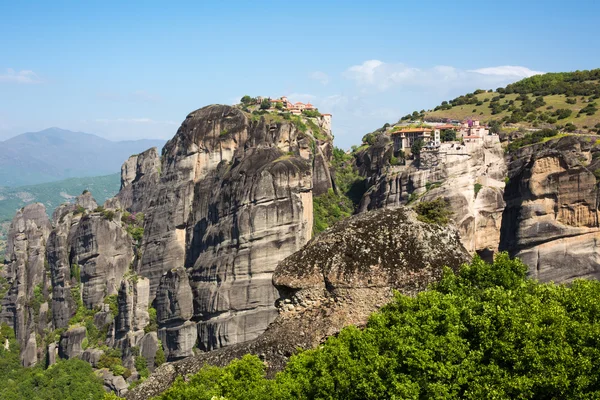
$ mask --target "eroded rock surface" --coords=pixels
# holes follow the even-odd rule
[[[42,333],[48,326],[47,315],[48,305],[42,306],[42,302],[46,301],[50,284],[46,271],[45,254],[47,240],[50,233],[51,226],[45,207],[41,204],[37,203],[28,205],[17,212],[12,222],[8,233],[5,263],[2,273],[9,286],[8,292],[1,302],[0,323],[5,323],[14,328],[16,337],[20,345],[22,364],[28,366],[36,364],[39,358],[35,343],[35,333]],[[43,318],[39,318],[41,313]]]
[[[142,212],[147,209],[152,199],[152,192],[156,189],[160,173],[160,157],[156,148],[151,148],[139,154],[131,156],[123,165],[121,169],[121,188],[116,198],[119,202],[120,207],[131,212]]]
[[[277,315],[274,304],[278,294],[270,281],[277,262],[298,249],[310,239],[312,230],[312,198],[315,181],[322,190],[331,187],[331,178],[324,169],[328,155],[327,141],[315,140],[310,129],[304,133],[292,122],[284,119],[275,121],[269,115],[253,119],[237,108],[213,105],[190,113],[175,136],[164,148],[162,170],[156,194],[147,210],[140,274],[150,279],[151,299],[155,296],[163,274],[173,268],[185,267],[190,278],[189,282],[193,295],[193,319],[198,325],[198,342],[201,348],[208,350],[252,339],[259,335]],[[165,330],[174,341],[181,342],[171,326]],[[191,330],[191,323],[185,323],[185,342]]]
[[[509,181],[505,193],[506,207],[503,218],[501,248],[522,259],[530,268],[530,275],[542,281],[567,282],[576,278],[600,278],[600,234],[598,218],[599,212],[598,183],[595,173],[600,167],[600,147],[597,136],[569,136],[523,148],[514,154],[509,165]]]
[[[502,214],[504,207],[503,190],[507,173],[503,149],[496,136],[489,136],[479,144],[474,143],[447,145],[438,151],[422,151],[421,162],[410,166],[390,166],[389,162],[393,153],[393,143],[388,134],[381,134],[375,144],[359,154],[357,165],[362,175],[367,177],[369,188],[361,203],[361,211],[377,209],[422,201],[428,201],[443,198],[448,202],[452,212],[452,219],[459,230],[462,242],[469,252],[479,254],[489,259],[498,249]]]
[[[395,209],[384,209],[357,215],[331,228],[279,264],[272,279],[284,296],[278,306],[279,315],[273,324],[256,339],[201,354],[161,366],[143,383],[127,394],[129,400],[148,399],[161,393],[179,376],[195,373],[206,364],[222,366],[248,353],[257,355],[266,363],[270,377],[284,367],[288,359],[299,348],[312,348],[347,325],[364,325],[370,314],[391,300],[394,288],[412,296],[440,277],[444,266],[456,269],[471,258],[462,245],[455,230],[417,221],[414,212],[403,207]]]

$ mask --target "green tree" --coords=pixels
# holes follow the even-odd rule
[[[424,145],[424,143],[422,139],[416,139],[411,146],[411,153],[412,153],[414,157],[418,157]]]
[[[263,99],[260,105],[260,109],[265,110],[271,108],[271,101],[268,99]]]
[[[456,141],[456,131],[453,129],[445,129],[440,132],[440,138],[442,142]]]
[[[446,225],[449,221],[452,214],[449,207],[449,203],[443,198],[438,198],[432,201],[423,201],[418,203],[415,207],[415,211],[417,212],[419,220],[425,222]]]
[[[254,99],[248,95],[246,95],[241,98],[241,103],[245,105],[249,105],[249,104],[253,103]]]

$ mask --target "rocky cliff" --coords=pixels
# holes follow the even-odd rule
[[[276,302],[278,295],[271,278],[277,263],[303,246],[312,236],[312,196],[333,188],[329,165],[332,154],[331,133],[326,119],[270,114],[251,114],[234,107],[213,105],[190,113],[160,156],[154,148],[130,157],[122,166],[121,192],[100,207],[87,190],[72,203],[56,208],[50,222],[42,205],[29,206],[18,212],[10,228],[6,265],[1,271],[9,289],[2,300],[1,321],[14,327],[20,344],[23,365],[33,365],[45,355],[50,365],[60,358],[82,357],[96,367],[102,355],[108,352],[109,358],[126,369],[128,380],[137,379],[136,358],[143,356],[152,371],[163,353],[170,361],[193,355],[194,347],[209,350],[254,339],[278,316]],[[114,369],[104,374],[106,387],[117,387],[120,394],[126,393],[122,383],[115,383]]]
[[[255,339],[191,357],[177,362],[163,365],[147,380],[126,395],[129,400],[144,400],[155,396],[168,388],[177,377],[194,373],[207,364],[222,366],[248,353],[257,355],[263,360],[271,376],[284,367],[289,357],[300,348],[312,348],[350,324],[363,326],[370,314],[391,300],[395,289],[412,296],[440,278],[444,265],[456,269],[471,257],[461,244],[456,230],[420,222],[412,211],[403,207],[393,209],[379,210],[356,215],[336,225],[311,241],[307,245],[278,264],[272,279],[281,295],[278,305],[278,316],[265,332]]]
[[[504,206],[503,195],[504,181],[507,173],[504,158],[504,151],[496,136],[490,136],[480,143],[452,144],[444,143],[439,150],[423,150],[419,160],[405,165],[393,166],[389,164],[393,154],[393,142],[388,133],[383,133],[378,136],[376,143],[358,154],[357,164],[361,174],[367,178],[368,189],[361,202],[360,211],[363,211],[443,198],[447,201],[451,209],[453,222],[458,227],[462,242],[469,252],[488,257],[498,250],[501,223]]]
[[[145,233],[143,238],[140,274],[150,279],[151,296],[161,289],[163,273],[175,268],[186,267],[193,296],[193,314],[172,322],[158,309],[161,322],[159,336],[180,346],[174,354],[188,355],[195,342],[192,332],[197,328],[197,340],[201,349],[208,350],[256,338],[277,315],[274,305],[277,294],[271,283],[271,276],[278,261],[297,250],[310,239],[312,228],[312,196],[314,187],[327,188],[332,186],[325,155],[331,140],[330,132],[319,128],[319,123],[286,119],[270,114],[259,116],[247,114],[237,108],[224,106],[209,106],[189,114],[173,139],[164,147],[162,170],[154,197],[146,211]]]
[[[531,275],[543,281],[567,282],[576,278],[600,278],[600,248],[598,244],[600,237],[598,217],[599,213],[598,180],[600,176],[600,142],[598,136],[573,135],[522,148],[511,155],[508,171],[509,180],[505,193],[506,207],[504,211],[500,247],[521,258],[530,268]]]

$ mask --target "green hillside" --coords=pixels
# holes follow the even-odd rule
[[[600,68],[595,70],[564,73],[551,73],[534,76],[495,90],[478,90],[444,102],[432,110],[426,111],[416,111],[403,117],[403,121],[416,119],[435,120],[460,120],[473,118],[488,122],[497,121],[504,125],[510,125],[538,128],[557,128],[569,131],[592,132],[600,132]]]
[[[17,210],[30,203],[39,202],[45,205],[49,215],[51,215],[54,209],[60,204],[71,201],[86,189],[90,191],[98,203],[102,203],[107,199],[114,196],[118,191],[120,187],[120,173],[105,176],[78,178],[72,178],[60,181],[35,185],[16,187],[0,187],[0,259],[2,259],[5,249],[5,238],[11,221]]]

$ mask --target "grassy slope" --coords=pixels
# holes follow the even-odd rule
[[[118,192],[120,185],[120,174],[107,175],[107,176],[76,178],[72,178],[60,181],[35,185],[12,188],[0,187],[0,260],[4,251],[6,234],[10,223],[16,211],[26,205],[35,202],[39,202],[45,205],[49,216],[57,206],[65,202],[69,202],[69,196],[76,196],[82,193],[86,189],[90,191],[98,203],[102,203],[107,199],[114,196]]]
[[[581,96],[577,97],[577,104],[566,104],[566,95],[549,95],[544,97],[546,105],[536,109],[539,111],[544,111],[551,112],[557,109],[568,109],[572,110],[572,114],[569,118],[561,119],[558,123],[563,125],[570,122],[581,129],[585,126],[592,128],[600,122],[600,111],[591,116],[585,115],[578,118],[577,114],[579,110],[585,107],[588,103],[582,103]],[[500,119],[505,116],[510,116],[511,112],[506,110],[498,114],[492,115],[489,101],[480,106],[467,104],[453,107],[448,110],[431,111],[426,113],[426,118],[446,118],[462,120],[469,118],[481,119],[482,120]],[[504,98],[500,100],[500,104],[508,103],[511,99],[515,101],[515,106],[520,107],[522,102],[515,100],[519,95],[517,94],[507,94]],[[487,93],[478,94],[477,98],[482,101],[500,95],[496,92],[491,93]],[[526,126],[531,124],[523,121],[518,124]],[[533,101],[535,98],[531,95],[527,96]],[[554,107],[550,111],[546,108],[550,106]],[[585,97],[586,102],[590,96]],[[599,100],[594,101],[600,104]]]

